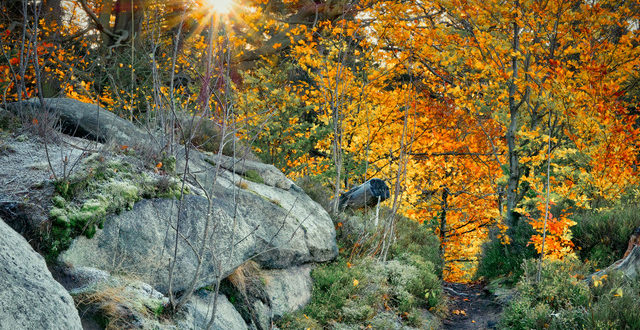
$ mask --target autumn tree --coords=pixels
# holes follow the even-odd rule
[[[507,3],[492,0],[374,1],[280,1],[250,0],[236,3],[227,15],[215,15],[206,1],[173,2],[104,0],[42,1],[45,22],[40,33],[28,39],[33,47],[20,48],[23,32],[35,29],[33,23],[24,24],[24,10],[34,13],[28,2],[3,0],[7,10],[2,19],[0,70],[7,76],[0,84],[6,99],[59,94],[101,104],[127,118],[164,129],[174,143],[175,114],[198,114],[220,124],[222,109],[233,109],[235,136],[255,144],[255,152],[293,177],[317,176],[330,185],[335,195],[374,176],[388,181],[394,193],[387,206],[433,228],[441,239],[441,252],[447,262],[444,276],[453,280],[468,279],[475,269],[481,245],[493,229],[504,243],[509,243],[514,227],[527,223],[546,238],[535,236],[529,242],[556,258],[571,252],[571,212],[579,208],[600,207],[618,199],[637,180],[638,132],[637,124],[639,9],[635,3],[615,1],[594,2],[518,0]],[[36,93],[36,71],[43,73],[46,87]],[[393,220],[381,227],[381,235],[393,235]]]

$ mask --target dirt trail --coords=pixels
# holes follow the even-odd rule
[[[450,297],[450,316],[443,321],[443,329],[496,329],[499,318],[502,308],[498,303],[494,301],[492,296],[489,292],[485,290],[483,285],[479,284],[462,284],[446,282],[444,284],[445,293]]]

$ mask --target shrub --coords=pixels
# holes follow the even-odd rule
[[[336,224],[339,244],[353,257],[361,255],[369,255],[380,250],[380,237],[382,224],[389,218],[391,210],[381,206],[378,216],[379,228],[375,227],[375,211],[364,212],[363,210],[348,210],[340,214]],[[436,274],[441,277],[442,269],[442,262],[439,252],[439,239],[425,222],[421,224],[400,215],[396,215],[395,239],[389,249],[388,259],[393,259],[405,254],[413,254],[421,256],[424,260],[432,263],[435,267]]]
[[[433,321],[420,309],[426,309],[443,316],[445,307],[440,278],[434,274],[434,265],[420,256],[407,254],[399,258],[385,262],[375,261],[369,258],[352,265],[343,260],[330,264],[320,266],[312,272],[314,283],[312,300],[301,312],[286,316],[278,323],[281,328],[301,328],[300,321],[312,320],[324,327],[332,326],[361,328],[376,323],[386,323],[394,320],[389,314],[394,315],[398,323],[422,328],[427,325],[433,327]]]
[[[322,184],[320,179],[317,177],[304,176],[296,180],[296,184],[305,191],[306,194],[323,207],[326,211],[330,210],[331,197],[333,193],[331,190]]]
[[[212,120],[200,118],[199,116],[192,117],[182,115],[179,119],[182,128],[181,143],[185,143],[190,139],[191,144],[201,150],[218,154],[221,142],[223,142],[222,150],[222,154],[228,156],[234,156],[240,159],[245,159],[255,161],[260,160],[251,150],[249,144],[245,141],[237,139],[234,134],[231,134],[228,128],[225,133],[224,142],[222,136],[222,126],[217,122]],[[233,139],[236,139],[234,143]]]
[[[598,329],[640,329],[640,295],[640,280],[627,280],[621,272],[611,272],[606,277],[600,280],[600,284],[591,286],[591,303],[587,311],[587,316],[585,319],[585,328]]]
[[[391,253],[392,257],[409,254],[417,255],[421,257],[426,261],[431,263],[435,267],[434,272],[441,277],[442,269],[442,259],[440,258],[439,249],[440,243],[439,239],[428,226],[426,222],[422,224],[398,215],[396,230],[397,236],[396,241],[391,248]]]
[[[532,259],[527,261],[523,264],[523,275],[516,286],[518,295],[505,309],[501,322],[502,327],[512,329],[546,328],[552,325],[569,324],[576,325],[582,323],[581,318],[585,315],[574,311],[588,305],[590,297],[587,283],[578,279],[580,274],[584,273],[585,267],[576,257],[568,257],[561,261],[544,261],[542,269],[540,282],[536,282],[537,260]]]
[[[4,109],[0,108],[0,132],[5,131],[11,132],[17,130],[22,126],[20,119],[12,113]]]
[[[602,212],[588,211],[579,212],[573,218],[578,224],[571,228],[574,236],[573,240],[581,257],[584,260],[588,260],[597,268],[604,268],[623,256],[627,247],[628,241],[633,231],[640,226],[640,207],[636,205],[626,205]]]
[[[493,235],[492,239],[483,246],[483,252],[476,275],[477,278],[483,278],[486,280],[491,280],[500,277],[506,277],[506,284],[512,284],[516,283],[522,274],[523,270],[521,266],[523,261],[531,258],[535,258],[537,254],[533,246],[529,245],[529,241],[534,232],[530,224],[524,221],[519,221],[516,226],[509,231],[509,236],[511,239],[511,243],[507,245],[503,244]]]
[[[563,261],[544,261],[540,282],[535,281],[537,263],[534,259],[523,264],[524,274],[516,286],[518,295],[505,309],[501,321],[501,328],[510,329],[525,329],[540,328],[563,329],[640,329],[640,314],[636,311],[640,310],[640,283],[639,279],[629,280],[620,272],[613,272],[594,280],[591,287],[581,278],[589,267],[575,258],[567,258]]]
[[[374,211],[348,210],[335,219],[340,255],[335,262],[318,266],[312,273],[314,283],[311,301],[303,310],[283,317],[278,323],[278,327],[289,329],[311,328],[356,329],[371,327],[380,329],[413,327],[424,329],[438,329],[439,321],[433,314],[443,317],[446,312],[445,300],[441,285],[441,260],[439,256],[439,240],[425,224],[420,224],[397,215],[396,239],[390,247],[387,262],[368,256],[380,250],[380,228],[375,226]],[[379,208],[379,225],[388,219],[390,210],[386,208]],[[313,186],[313,182],[307,179],[297,183],[306,187]]]

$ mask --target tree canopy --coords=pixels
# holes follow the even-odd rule
[[[392,197],[386,203],[394,210],[433,229],[440,238],[447,280],[467,281],[475,270],[481,246],[493,234],[508,245],[512,227],[527,221],[537,233],[529,241],[549,258],[560,258],[573,252],[571,213],[578,209],[607,207],[625,196],[638,196],[638,111],[640,52],[640,7],[635,1],[515,0],[438,0],[426,1],[382,0],[241,0],[225,3],[220,0],[155,1],[151,0],[56,0],[33,1],[1,0],[0,29],[0,88],[4,103],[31,97],[63,96],[99,104],[123,117],[162,129],[167,144],[175,141],[175,113],[196,114],[229,127],[232,134],[251,143],[257,155],[280,168],[292,178],[315,177],[330,185],[335,195],[374,177],[390,183]],[[383,231],[395,231],[392,221]]]

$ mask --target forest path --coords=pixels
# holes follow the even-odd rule
[[[444,284],[445,293],[449,296],[450,302],[450,316],[443,321],[443,329],[496,329],[502,308],[500,304],[495,301],[490,293],[484,289],[484,285],[480,284],[465,284],[446,282]]]

